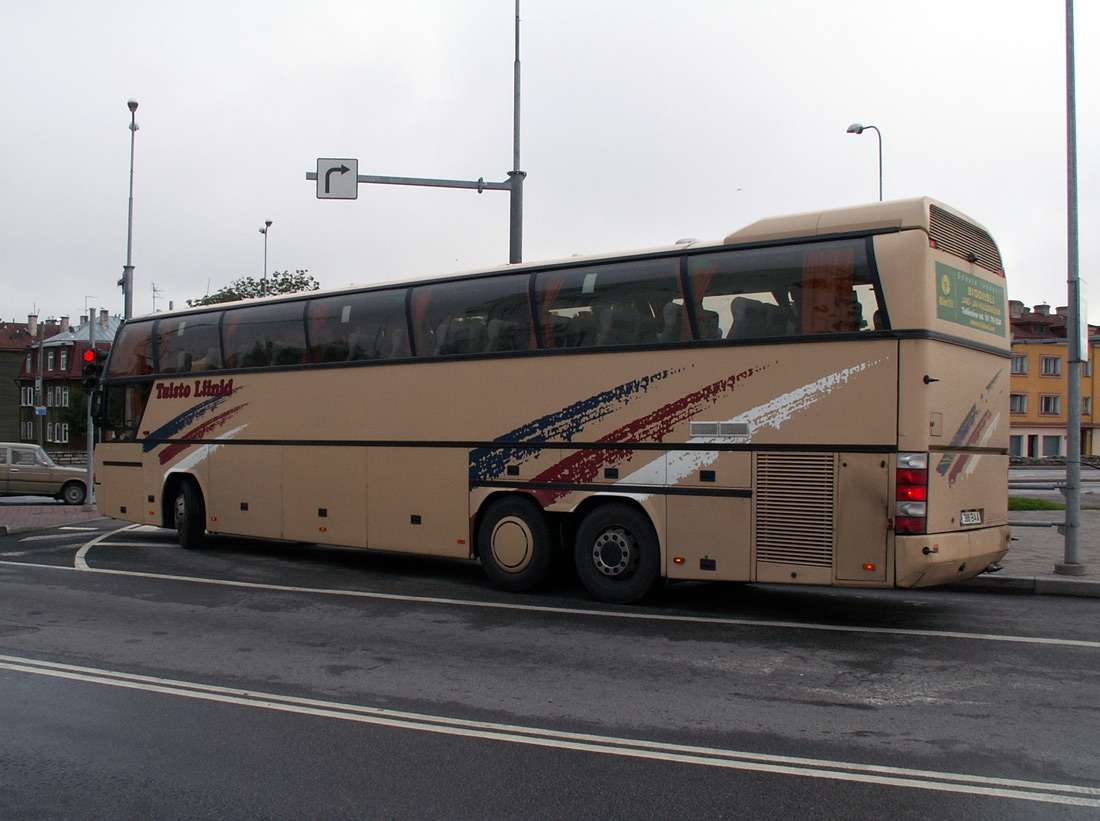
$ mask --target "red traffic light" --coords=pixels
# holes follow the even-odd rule
[[[96,350],[90,348],[85,350],[83,354],[83,360],[88,363],[92,363],[96,361]]]

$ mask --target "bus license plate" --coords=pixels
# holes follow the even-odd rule
[[[982,511],[980,510],[967,510],[961,511],[960,518],[960,522],[962,526],[967,526],[982,525]]]

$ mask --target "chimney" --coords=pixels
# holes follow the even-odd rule
[[[1021,318],[1024,311],[1024,305],[1021,301],[1015,300],[1009,300],[1010,318],[1017,319]]]
[[[1069,313],[1069,309],[1068,306],[1058,306],[1055,310],[1057,316],[1062,317],[1068,317]]]
[[[88,315],[81,315],[80,320],[80,325],[85,325],[88,321]]]
[[[67,333],[70,329],[70,317],[66,316],[62,316],[60,320],[60,329],[59,333]]]
[[[37,336],[38,328],[38,317],[34,314],[30,314],[28,317],[28,330],[32,338]]]
[[[1038,315],[1043,316],[1050,316],[1050,304],[1041,304],[1034,306],[1033,312]]]
[[[100,323],[104,328],[108,327],[109,323],[109,309],[102,309],[100,312]]]

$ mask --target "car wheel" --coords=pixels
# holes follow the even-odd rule
[[[70,482],[63,486],[60,497],[66,504],[73,505],[80,505],[84,503],[86,496],[85,486],[81,483],[77,482]]]

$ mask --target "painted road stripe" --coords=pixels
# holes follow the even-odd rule
[[[1070,647],[1100,650],[1100,641],[979,633],[821,624],[665,614],[647,612],[604,610],[396,594],[357,590],[340,590],[271,584],[90,567],[86,560],[86,552],[111,534],[107,534],[87,544],[78,552],[74,568],[25,562],[11,562],[0,560],[0,566],[29,567],[48,570],[77,571],[136,578],[288,593],[482,609],[550,614],[663,623],[680,623],[734,627],[764,628],[839,633],[970,640],[1042,646]]]
[[[98,668],[84,667],[0,654],[0,668],[22,673],[241,706],[417,731],[557,749],[740,770],[1049,803],[1100,808],[1100,789],[1091,787],[808,758],[764,754],[718,748],[669,744],[649,740],[558,731],[544,728],[457,719],[445,716],[389,710],[236,688],[227,688],[182,680],[136,675]]]

